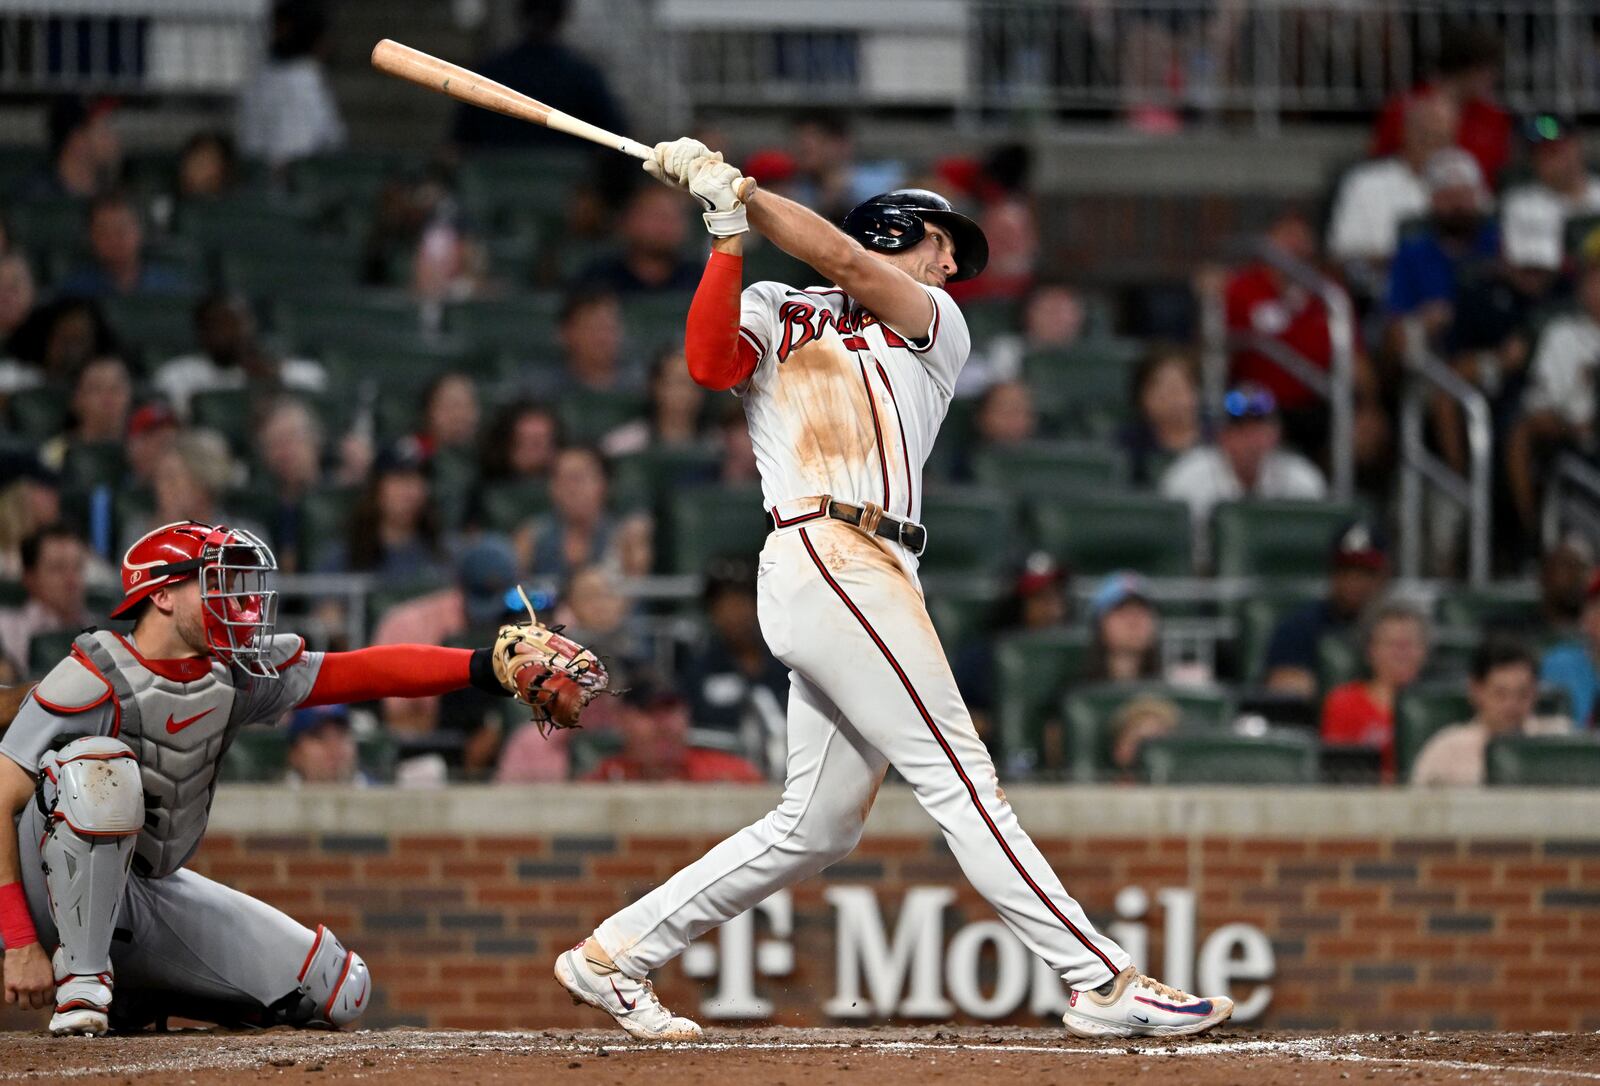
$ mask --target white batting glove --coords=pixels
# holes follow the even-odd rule
[[[722,157],[720,152],[712,152],[701,141],[686,137],[673,141],[656,144],[651,158],[644,160],[643,169],[655,179],[670,186],[687,189],[693,164],[701,158],[712,158],[720,163]]]
[[[703,219],[709,233],[717,237],[728,237],[746,232],[748,228],[746,209],[739,196],[744,179],[737,168],[721,161],[721,155],[700,157],[692,165],[688,185],[689,190],[705,207]]]

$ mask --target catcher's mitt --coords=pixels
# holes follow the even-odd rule
[[[607,689],[609,675],[593,652],[561,635],[562,626],[551,628],[539,623],[530,603],[528,621],[501,625],[492,652],[493,674],[510,694],[530,707],[534,723],[546,737],[552,730],[581,727],[580,714],[589,702]],[[531,646],[533,651],[517,651],[520,645]]]

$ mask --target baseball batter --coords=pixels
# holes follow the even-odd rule
[[[935,820],[964,872],[1020,940],[1064,978],[1072,992],[1064,1023],[1076,1035],[1107,1036],[1198,1034],[1229,1018],[1233,1005],[1226,997],[1197,998],[1136,973],[1123,949],[1095,929],[1020,825],[965,708],[925,606],[916,568],[929,539],[920,524],[921,474],[971,344],[963,315],[943,287],[981,273],[988,257],[982,230],[933,192],[901,189],[854,208],[840,230],[794,202],[764,191],[743,198],[740,172],[694,139],[659,144],[644,168],[656,179],[687,190],[702,202],[713,248],[689,312],[685,346],[691,375],[705,388],[733,390],[743,400],[772,529],[759,560],[759,619],[770,650],[791,669],[786,785],[779,806],[613,917],[555,963],[555,975],[574,998],[606,1011],[637,1039],[690,1040],[702,1036],[698,1025],[661,1007],[645,978],[703,933],[852,852],[887,769],[892,764]],[[750,226],[834,284],[799,290],[772,281],[742,287],[742,236]]]
[[[290,708],[383,698],[436,696],[471,684],[494,694],[536,698],[560,693],[569,710],[583,699],[533,645],[550,632],[535,623],[503,625],[493,650],[394,644],[341,653],[308,652],[299,636],[274,633],[275,593],[266,585],[276,563],[267,546],[243,530],[184,521],[158,528],[135,543],[122,561],[123,600],[111,614],[135,621],[130,635],[90,630],[77,637],[70,654],[29,693],[0,737],[0,801],[16,822],[16,834],[0,834],[0,922],[6,1002],[55,1007],[50,1027],[56,1034],[102,1034],[111,1026],[135,1028],[171,1015],[225,1023],[343,1027],[369,1006],[373,983],[363,959],[324,927],[309,930],[274,908],[184,868],[204,835],[223,755],[244,724],[275,722]],[[603,689],[582,660],[578,676]]]

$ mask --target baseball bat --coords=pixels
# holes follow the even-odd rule
[[[642,160],[651,157],[652,148],[574,117],[462,67],[389,39],[377,43],[371,54],[371,64],[379,70],[466,103],[565,133],[621,152]]]

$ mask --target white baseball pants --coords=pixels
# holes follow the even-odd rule
[[[857,843],[887,766],[894,765],[942,831],[963,872],[1023,943],[1076,989],[1096,987],[1131,963],[1125,951],[1095,929],[1021,826],[1001,791],[991,757],[974,729],[916,584],[892,554],[890,545],[838,521],[820,519],[771,533],[761,554],[758,605],[762,631],[775,656],[791,668],[786,785],[778,807],[766,817],[729,837],[653,891],[608,919],[595,932],[598,942],[624,972],[639,979],[678,955],[699,935],[850,854]]]

